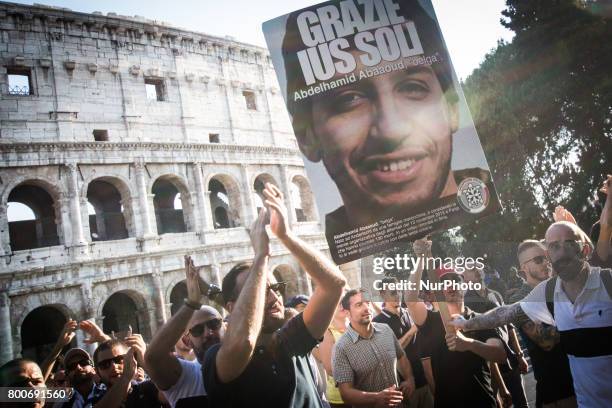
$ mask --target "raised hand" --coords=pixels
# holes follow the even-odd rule
[[[131,334],[123,340],[126,345],[134,350],[134,355],[137,361],[140,366],[144,366],[144,355],[146,351],[146,344],[140,334]]]
[[[577,225],[577,223],[574,217],[570,211],[566,209],[562,206],[557,206],[553,214],[553,218],[555,222],[564,221],[566,221]]]
[[[131,381],[135,376],[137,372],[138,365],[135,359],[135,351],[133,348],[129,348],[127,352],[124,357],[124,362],[123,371],[121,377],[126,383]]]
[[[57,340],[57,344],[63,348],[63,347],[67,346],[71,342],[75,335],[78,325],[76,321],[70,318],[65,324],[61,333]]]
[[[84,320],[79,323],[79,328],[88,335],[83,341],[87,344],[100,343],[111,339],[111,337],[105,334],[101,328],[94,322],[89,320]]]
[[[265,230],[266,225],[269,221],[269,212],[265,209],[261,209],[259,215],[255,222],[253,223],[249,232],[252,245],[254,249],[256,256],[259,255],[267,256],[270,252],[269,243],[269,238],[266,229]]]
[[[187,291],[187,297],[189,301],[197,304],[201,303],[201,299],[202,295],[200,288],[199,281],[199,270],[194,264],[193,260],[190,256],[186,255],[184,258],[185,264],[186,281]]]
[[[263,192],[265,199],[265,204],[270,208],[270,229],[281,240],[286,237],[290,231],[288,220],[287,209],[284,203],[284,196],[278,187],[270,183],[267,183]]]
[[[414,253],[418,256],[429,256],[431,253],[432,241],[426,237],[414,241],[413,244],[413,249]]]

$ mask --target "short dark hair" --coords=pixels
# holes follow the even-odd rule
[[[23,366],[30,363],[37,364],[32,360],[25,358],[17,358],[7,362],[0,367],[0,387],[4,387],[11,386],[11,382],[8,377],[8,373],[9,373],[13,370]]]
[[[298,138],[305,133],[310,123],[311,105],[311,97],[301,101],[295,101],[292,95],[297,91],[306,87],[306,83],[301,73],[301,67],[297,53],[302,50],[307,48],[302,41],[297,22],[298,16],[306,10],[315,10],[323,5],[333,4],[338,5],[341,0],[335,0],[313,6],[291,13],[287,20],[282,45],[282,51],[287,87],[286,91],[287,95],[286,99],[294,130]],[[436,55],[439,61],[431,66],[450,105],[458,102],[458,95],[454,85],[452,67],[442,34],[438,24],[429,11],[422,7],[419,0],[406,0],[399,3],[398,15],[414,22],[418,29],[419,37],[423,39],[422,44],[425,55]],[[353,43],[354,33],[343,37]],[[354,48],[353,44],[350,48]]]
[[[248,271],[252,266],[252,262],[240,262],[232,267],[231,269],[223,279],[222,284],[222,295],[224,303],[226,304],[231,301],[235,301],[239,295],[239,293],[236,293],[236,283],[238,275],[244,271]]]
[[[94,352],[93,357],[94,363],[97,367],[98,362],[97,358],[100,352],[107,350],[111,350],[116,346],[122,346],[126,348],[130,348],[121,340],[117,339],[111,339],[101,343],[96,349]]]
[[[341,300],[341,304],[344,310],[349,310],[350,308],[350,298],[358,294],[362,293],[366,293],[366,290],[362,288],[358,288],[356,289],[352,289],[346,292],[342,298]]]
[[[517,259],[525,251],[535,247],[545,250],[545,246],[539,241],[537,240],[530,239],[522,241],[518,246],[517,251]]]

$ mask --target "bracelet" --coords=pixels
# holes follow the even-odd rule
[[[184,300],[184,305],[193,310],[200,310],[200,309],[202,305],[201,303],[192,301],[186,298]]]

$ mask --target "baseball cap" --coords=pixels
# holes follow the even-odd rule
[[[293,308],[300,304],[308,305],[309,297],[305,295],[298,295],[291,298],[286,302],[284,306],[287,307],[291,307]]]
[[[81,359],[85,358],[91,361],[93,360],[87,351],[81,348],[72,348],[65,354],[64,361],[64,366],[68,365],[70,361],[72,361],[76,359]]]

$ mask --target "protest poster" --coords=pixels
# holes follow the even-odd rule
[[[432,232],[468,223],[499,210],[500,205],[487,162],[453,67],[430,0],[346,0],[325,2],[264,22],[263,28],[271,57],[312,186],[332,257],[340,265],[379,252],[401,242],[412,241]]]

